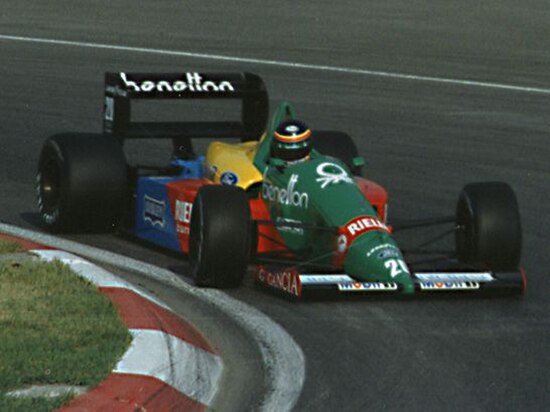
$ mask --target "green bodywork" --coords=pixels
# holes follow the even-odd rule
[[[350,222],[359,217],[378,221],[378,215],[356,184],[354,178],[344,163],[332,157],[323,155],[313,150],[308,160],[286,165],[278,159],[270,158],[270,148],[274,130],[282,120],[295,117],[295,111],[289,103],[283,102],[279,106],[255,156],[254,163],[264,176],[262,196],[274,221],[283,225],[277,227],[286,244],[300,261],[308,262],[310,266],[333,264],[337,262],[340,254],[343,259],[343,267],[346,273],[360,282],[395,282],[401,285],[404,293],[414,293],[414,285],[401,253],[394,239],[385,228],[368,230],[342,241]],[[284,222],[290,225],[285,227]]]

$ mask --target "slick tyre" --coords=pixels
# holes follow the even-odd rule
[[[465,186],[460,194],[456,210],[457,228],[455,234],[456,251],[460,260],[468,263],[484,265],[493,270],[518,270],[522,245],[522,233],[518,203],[514,191],[508,184],[500,182],[488,182],[486,183],[472,183]]]
[[[355,166],[353,163],[353,159],[359,156],[357,148],[354,142],[350,136],[344,132],[328,131],[315,131],[312,137],[313,148],[322,154],[336,158],[342,161],[349,168],[353,175],[357,176],[361,176],[362,172],[361,166]]]
[[[112,229],[120,217],[127,199],[128,174],[126,160],[121,145],[113,138],[101,135],[87,134],[59,134],[51,137],[44,143],[39,160],[37,175],[37,199],[41,221],[47,229],[54,232],[101,231]]]
[[[193,204],[191,220],[189,247],[189,258],[196,285],[220,288],[234,288],[240,285],[247,268],[250,253],[251,219],[249,201],[245,191],[237,187],[212,185],[202,187],[199,191]]]

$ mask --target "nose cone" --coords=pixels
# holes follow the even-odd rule
[[[410,275],[410,272],[396,243],[393,239],[390,234],[382,231],[373,231],[362,235],[353,240],[347,251],[344,263],[345,272],[359,281],[364,282],[394,282],[402,285],[404,293],[414,293],[414,284]]]

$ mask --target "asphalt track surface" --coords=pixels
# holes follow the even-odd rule
[[[319,302],[293,303],[254,289],[249,282],[231,295],[260,309],[280,324],[292,335],[306,354],[306,382],[295,410],[477,410],[544,410],[550,405],[550,298],[549,210],[550,198],[549,134],[550,78],[550,10],[544,1],[489,0],[485,2],[413,1],[305,1],[262,4],[248,0],[234,6],[224,1],[174,3],[169,1],[141,2],[58,1],[55,8],[39,2],[6,0],[0,14],[1,34],[27,37],[189,52],[201,56],[0,39],[0,188],[0,219],[15,224],[36,229],[33,185],[36,163],[42,140],[59,131],[100,131],[103,71],[253,71],[265,78],[273,103],[285,98],[295,104],[301,117],[314,128],[347,130],[354,138],[367,162],[366,175],[388,187],[391,195],[390,217],[399,218],[452,214],[459,189],[469,181],[507,181],[516,189],[521,208],[524,238],[523,264],[529,276],[529,291],[525,299]],[[167,256],[115,236],[72,236],[71,238],[175,269],[185,277],[186,261]],[[129,148],[133,157],[166,155],[162,144],[148,142]],[[281,62],[302,63],[295,67]]]

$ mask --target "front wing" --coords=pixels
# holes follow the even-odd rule
[[[346,274],[312,274],[300,273],[293,269],[283,269],[275,267],[259,266],[257,270],[255,279],[257,284],[296,298],[332,295],[341,296],[364,295],[402,295],[402,286],[395,282],[358,282]],[[415,285],[415,296],[433,296],[449,294],[492,296],[497,295],[515,295],[525,293],[526,289],[526,279],[525,272],[521,269],[515,272],[474,271],[432,272],[417,272],[412,274]]]

